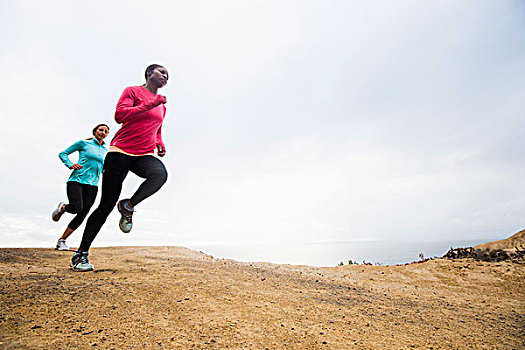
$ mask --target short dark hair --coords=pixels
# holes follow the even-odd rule
[[[145,74],[145,78],[147,81],[149,75],[153,72],[153,70],[160,67],[164,68],[164,66],[157,64],[150,64],[146,69]]]
[[[109,126],[103,123],[100,124],[97,125],[97,127],[96,125],[92,132],[93,134],[94,136],[96,131],[100,126],[104,126],[108,128],[108,130],[110,129]]]

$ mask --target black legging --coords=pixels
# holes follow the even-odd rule
[[[129,199],[132,205],[136,205],[159,190],[167,180],[167,172],[162,162],[157,158],[151,155],[139,156],[131,156],[117,152],[109,152],[106,157],[104,162],[102,182],[102,195],[100,203],[97,209],[88,218],[80,246],[81,250],[87,251],[109,215],[114,208],[119,198],[121,191],[123,182],[129,171],[140,177],[145,179],[133,196]]]
[[[95,201],[99,187],[68,180],[66,187],[68,200],[69,202],[65,207],[65,211],[76,215],[68,225],[68,228],[74,231],[81,225]]]

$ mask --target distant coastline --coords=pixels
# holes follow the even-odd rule
[[[137,241],[130,244],[106,244],[102,239],[96,247],[113,247],[117,246],[136,247],[157,247],[161,246],[184,247],[194,250],[203,252],[216,258],[232,259],[245,262],[266,262],[284,264],[334,267],[342,261],[346,263],[350,260],[360,263],[364,261],[379,265],[397,265],[419,260],[419,254],[429,257],[442,256],[451,248],[466,247],[474,246],[488,242],[496,241],[501,238],[490,239],[484,238],[474,239],[450,240],[446,239],[440,240],[404,240],[362,239],[338,241],[317,241],[302,243],[239,243],[235,244],[227,243],[204,243],[200,244],[194,243],[167,244],[163,242],[149,241]],[[29,245],[4,246],[1,248],[48,248],[41,244]]]
[[[317,243],[319,242],[299,243],[295,244],[291,243],[275,244],[266,243],[262,244],[237,244],[233,245],[221,244],[201,244],[187,245],[191,249],[200,251],[218,258],[228,258],[240,261],[253,262],[268,262],[284,264],[319,266],[335,266],[341,261],[346,262],[350,260],[360,262],[364,261],[380,265],[397,265],[419,260],[419,253],[427,257],[442,256],[452,247],[468,247],[491,241],[490,239],[469,239],[467,240],[444,240],[428,241],[361,240]]]

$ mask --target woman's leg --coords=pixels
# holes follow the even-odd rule
[[[99,187],[85,184],[79,184],[82,189],[82,199],[83,201],[81,207],[82,208],[78,213],[68,225],[68,227],[72,231],[68,234],[70,234],[78,228],[84,220],[89,212],[95,201]],[[66,234],[67,230],[66,231],[64,234]]]
[[[159,190],[167,180],[167,172],[165,167],[159,159],[153,156],[140,156],[134,163],[130,170],[131,171],[138,176],[145,179],[133,196],[130,199],[130,203],[133,207]]]
[[[59,240],[63,240],[65,241],[74,231],[74,230],[68,227],[67,227],[64,232],[62,236],[61,236]]]
[[[133,162],[133,157],[115,152],[111,152],[106,155],[102,179],[102,194],[100,204],[88,218],[80,246],[78,251],[88,251],[93,241],[117,202],[121,192],[123,182]]]
[[[66,187],[67,195],[69,204],[62,206],[62,212],[68,212],[73,214],[77,214],[69,224],[63,234],[59,239],[55,248],[59,250],[70,250],[65,241],[80,224],[86,216],[84,214],[76,227],[75,224],[79,219],[77,219],[82,212],[83,208],[83,203],[85,200],[85,193],[83,185],[75,181],[68,181]]]
[[[67,196],[70,204],[65,205],[64,210],[69,213],[76,214],[83,210],[83,189],[82,184],[75,181],[68,181],[66,186]]]

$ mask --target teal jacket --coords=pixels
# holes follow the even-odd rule
[[[94,138],[87,140],[81,140],[75,143],[59,154],[59,158],[69,169],[74,163],[67,157],[78,150],[79,154],[78,164],[82,165],[82,169],[72,171],[68,181],[73,181],[94,186],[98,186],[99,177],[102,172],[104,159],[108,150],[103,142],[101,146],[96,138]]]

